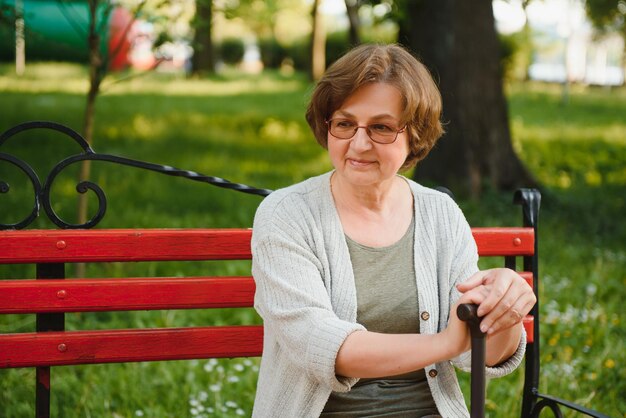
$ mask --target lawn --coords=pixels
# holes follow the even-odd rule
[[[599,409],[613,417],[626,417],[626,332],[624,311],[621,307],[626,275],[626,89],[571,88],[568,104],[562,104],[559,86],[533,84],[508,86],[512,133],[517,152],[544,187],[540,223],[542,391]],[[229,73],[216,78],[189,80],[173,75],[156,74],[110,85],[98,100],[94,146],[95,151],[164,164],[270,189],[282,187],[330,169],[328,158],[309,133],[303,114],[311,87],[302,75],[284,77],[276,73],[254,76]],[[191,361],[53,368],[52,406],[53,416],[139,417],[249,416],[254,395],[258,359]],[[99,227],[249,227],[260,198],[108,163],[94,163],[92,179],[107,193],[108,210]],[[82,68],[66,64],[33,64],[22,79],[12,75],[11,65],[0,66],[0,131],[27,120],[53,120],[81,130],[86,74]],[[253,311],[236,314],[229,310],[184,312],[178,311],[67,315],[68,328],[95,329],[106,327],[175,326],[219,323],[228,317],[240,323],[259,321]],[[43,178],[56,162],[80,151],[76,144],[56,133],[19,134],[0,148],[30,162]],[[248,262],[230,263],[141,263],[131,266],[89,265],[87,276],[134,274],[247,274]],[[0,417],[33,416],[34,372],[28,369],[0,370]],[[473,226],[519,224],[521,214],[511,203],[511,192],[487,191],[480,199],[459,202]],[[25,176],[9,165],[0,163],[0,178],[12,186],[0,199],[0,223],[21,221],[32,209],[32,193]],[[517,373],[489,384],[487,409],[491,417],[518,417],[523,374]],[[52,205],[61,218],[74,222],[77,167],[68,167],[53,184]],[[0,332],[22,331],[34,328],[32,316],[11,315],[0,319]],[[28,267],[0,267],[1,277],[25,277],[33,274]],[[51,227],[50,222],[39,219],[33,227]],[[92,199],[89,205],[94,212],[97,201]]]

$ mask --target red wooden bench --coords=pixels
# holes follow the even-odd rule
[[[92,330],[64,331],[64,313],[76,312],[121,311],[175,309],[202,309],[252,306],[255,286],[252,277],[182,277],[99,278],[95,279],[65,278],[66,263],[164,261],[187,261],[249,259],[251,230],[239,229],[195,229],[173,230],[147,229],[122,229],[118,230],[33,230],[0,232],[0,264],[36,264],[37,278],[0,280],[0,314],[37,314],[37,329],[33,332],[0,335],[0,367],[37,367],[37,416],[46,416],[49,408],[50,368],[55,366],[123,362],[258,356],[262,353],[262,326],[225,326],[158,329]],[[482,256],[504,255],[511,256],[533,253],[534,236],[532,228],[478,228],[473,231]],[[528,318],[526,324],[532,341],[532,319]],[[524,272],[524,276],[532,283],[532,272]]]
[[[66,278],[66,266],[73,263],[108,263],[112,262],[230,260],[250,259],[251,229],[137,229],[15,230],[15,225],[5,225],[0,234],[0,264],[36,264],[36,277],[0,278],[0,314],[36,314],[36,329],[31,332],[0,334],[0,368],[36,367],[36,417],[48,417],[50,412],[50,376],[52,367],[68,365],[258,356],[262,353],[263,330],[261,325],[131,329],[65,331],[65,313],[84,312],[185,309],[236,308],[252,306],[255,286],[252,277],[182,277]],[[521,190],[516,193],[515,202],[523,206],[524,227],[473,228],[473,232],[481,257],[504,257],[505,266],[516,269],[518,257],[523,260],[518,270],[538,293],[537,223],[539,193],[533,190]],[[558,417],[560,404],[596,417],[603,415],[538,392],[539,382],[539,328],[537,304],[524,321],[528,336],[522,409],[522,417],[537,417],[542,408],[550,408]],[[95,153],[84,143],[85,157],[115,162],[230,187],[225,180],[163,166]],[[20,130],[38,128],[69,129],[55,124],[40,123],[15,128],[0,135],[0,147],[4,140]],[[35,191],[49,216],[46,199],[49,192],[44,185]],[[270,192],[235,184],[235,189],[262,194]],[[0,151],[0,159],[16,165],[23,163]],[[68,229],[77,225],[63,224]]]

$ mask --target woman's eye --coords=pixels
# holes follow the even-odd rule
[[[355,126],[356,125],[352,122],[347,120],[341,120],[336,122],[336,126],[340,128],[351,128]]]
[[[383,124],[374,124],[370,126],[370,130],[380,133],[390,133],[394,132],[394,128],[393,130],[390,126]]]

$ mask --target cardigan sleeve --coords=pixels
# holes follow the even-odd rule
[[[456,284],[464,281],[479,270],[477,265],[478,259],[478,254],[477,247],[472,235],[470,226],[459,208],[456,206],[456,222],[452,222],[455,237],[454,241],[455,245],[453,261],[453,265],[451,269],[450,306],[453,306],[459,298],[460,294],[456,288]],[[516,352],[508,359],[502,363],[493,367],[486,367],[486,377],[502,377],[514,371],[520,364],[524,356],[526,345],[526,332],[523,330]],[[471,368],[471,350],[452,360],[454,366],[460,369],[469,372]]]
[[[335,376],[335,363],[338,350],[347,336],[355,331],[365,329],[361,325],[342,320],[334,313],[322,276],[323,266],[313,247],[310,228],[305,219],[306,208],[298,209],[298,200],[287,197],[279,200],[277,196],[270,196],[260,206],[255,217],[252,242],[252,271],[256,285],[255,308],[264,321],[265,336],[280,347],[280,352],[295,366],[302,369],[310,378],[335,391],[347,391],[358,379]],[[264,356],[277,354],[264,352]]]

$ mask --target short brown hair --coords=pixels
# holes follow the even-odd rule
[[[406,124],[409,137],[409,154],[401,169],[409,169],[426,156],[444,132],[440,119],[442,108],[441,95],[427,68],[405,49],[398,45],[365,44],[352,49],[329,67],[314,89],[306,114],[306,119],[311,128],[318,143],[327,149],[328,133],[326,122],[351,94],[364,85],[375,82],[387,83],[399,89],[403,99],[402,125]]]

